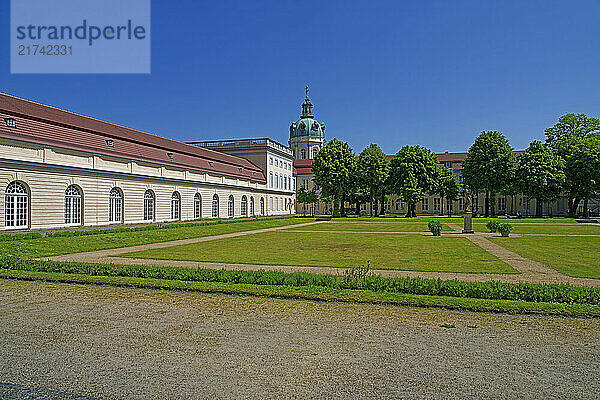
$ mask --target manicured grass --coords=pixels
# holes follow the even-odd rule
[[[118,232],[85,236],[61,237],[54,237],[0,242],[0,255],[12,255],[25,258],[31,258],[58,255],[123,247],[175,240],[207,236],[236,232],[282,226],[314,221],[313,219],[283,218],[274,220],[264,219],[260,220],[206,225],[198,224],[193,226],[171,227],[164,229]]]
[[[532,259],[569,276],[600,279],[600,237],[554,237],[532,236],[522,236],[524,237],[494,238],[490,238],[496,243],[526,258]]]
[[[346,231],[369,232],[424,232],[428,231],[428,221],[418,222],[407,222],[401,223],[393,222],[347,221],[322,222],[318,224],[295,228],[291,228],[290,230],[312,231]],[[448,231],[452,230],[447,226],[443,224],[443,230]]]
[[[379,235],[373,234],[344,234],[335,233],[279,231],[198,243],[130,253],[121,256],[136,258],[180,260],[267,265],[281,265],[346,268],[358,266],[370,262],[372,268],[426,271],[477,273],[518,273],[513,268],[464,238],[392,234]]]
[[[556,234],[571,235],[575,234],[578,235],[600,235],[600,225],[582,224],[565,225],[559,224],[539,224],[515,223],[509,222],[513,227],[514,229],[512,233],[521,234]],[[489,232],[489,231],[484,224],[475,223],[473,226],[475,231],[480,232]]]

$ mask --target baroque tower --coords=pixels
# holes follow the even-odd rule
[[[291,123],[290,130],[289,147],[292,149],[295,159],[299,160],[306,159],[313,159],[317,153],[325,144],[325,122],[320,123],[314,118],[313,105],[309,100],[308,89],[306,85],[306,96],[302,106],[302,111],[299,121]]]

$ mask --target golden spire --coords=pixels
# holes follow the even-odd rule
[[[307,84],[305,88],[306,95],[306,99],[308,99],[309,86]]]

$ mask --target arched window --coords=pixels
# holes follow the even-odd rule
[[[319,150],[317,147],[314,147],[312,150],[312,158],[314,159],[317,154]]]
[[[153,221],[155,218],[155,196],[152,190],[146,190],[144,196],[144,204],[143,215],[144,221]]]
[[[179,220],[180,218],[180,210],[181,206],[180,195],[176,190],[172,195],[171,200],[171,219],[174,220]]]
[[[247,199],[246,195],[243,195],[241,201],[241,215],[243,216],[247,216]]]
[[[287,188],[287,176],[284,176],[283,179],[283,189],[286,190],[287,190],[288,186]]]
[[[228,199],[228,217],[233,217],[234,215],[234,199],[232,195],[230,195]]]
[[[275,173],[275,187],[276,189],[279,188],[279,177],[277,173]]]
[[[284,185],[283,184],[283,175],[280,175],[280,183],[279,188],[282,189],[283,189]]]
[[[300,154],[300,159],[306,159],[306,151],[305,149],[301,149]]]
[[[250,214],[251,216],[255,215],[255,209],[254,198],[252,195],[250,198]]]
[[[70,225],[77,225],[81,224],[81,201],[82,197],[81,192],[75,185],[71,185],[66,188],[65,194],[65,224]]]
[[[263,197],[261,197],[260,200],[260,215],[265,215],[265,202]]]
[[[270,186],[268,187],[273,188],[273,173],[271,172],[270,171],[269,176],[270,180],[269,181]]]
[[[213,195],[212,204],[212,217],[214,218],[218,218],[219,216],[219,198],[217,194],[215,194]]]
[[[400,210],[404,209],[404,207],[403,203],[401,199],[397,199],[396,202],[396,210]]]
[[[122,223],[123,219],[123,196],[121,191],[117,188],[112,188],[109,194],[109,222],[114,223]]]
[[[24,228],[28,227],[28,213],[29,193],[25,185],[19,182],[11,182],[7,187],[5,193],[5,226],[13,228]]]
[[[194,196],[194,219],[198,219],[202,217],[202,202],[201,195],[197,192]]]

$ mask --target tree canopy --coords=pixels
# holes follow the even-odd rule
[[[476,139],[474,143],[470,148],[466,158],[463,163],[463,168],[462,175],[465,183],[472,191],[477,192],[486,191],[485,215],[489,216],[489,194],[497,193],[507,189],[513,183],[517,165],[516,157],[513,150],[508,141],[501,132],[495,131],[483,131]]]
[[[533,141],[528,148],[519,158],[517,173],[517,185],[522,193],[528,197],[537,199],[536,215],[541,216],[542,212],[541,204],[545,201],[552,201],[559,197],[565,182],[564,163],[561,157],[539,141]]]
[[[440,166],[438,174],[439,174],[438,183],[436,193],[438,193],[442,199],[446,199],[448,202],[448,204],[453,201],[457,200],[462,190],[462,186],[459,182],[458,177],[452,170],[444,166]],[[451,211],[449,206],[448,208],[449,212],[449,216],[451,216]]]
[[[408,205],[407,217],[412,216],[416,216],[415,207],[416,202],[420,201],[425,193],[432,193],[436,190],[438,175],[438,161],[435,155],[430,150],[420,146],[403,146],[390,162],[390,184],[392,191],[399,195]]]
[[[376,144],[371,144],[360,153],[357,165],[357,177],[362,186],[368,191],[371,204],[371,215],[373,214],[375,197],[385,192],[385,188],[389,173],[390,168],[388,158]]]
[[[341,208],[341,214],[344,215],[344,200],[352,193],[353,177],[356,172],[356,157],[349,145],[335,138],[330,141],[318,152],[313,161],[312,166],[312,170],[314,174],[314,180],[321,188],[323,196],[332,198],[336,204],[339,200]]]

